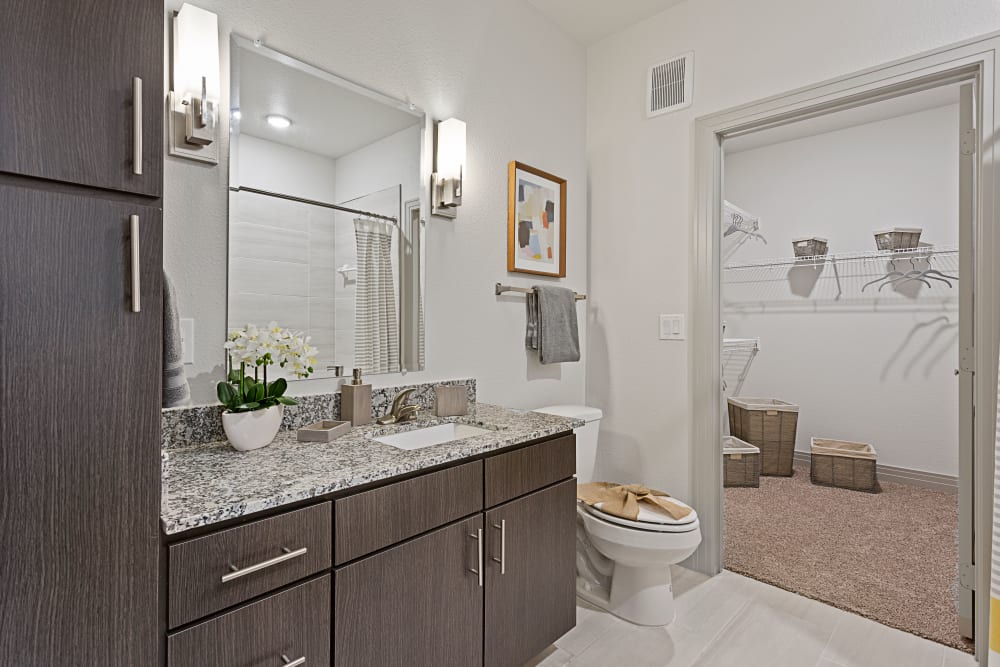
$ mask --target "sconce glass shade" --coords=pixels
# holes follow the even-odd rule
[[[466,148],[466,123],[453,117],[438,123],[437,128],[437,153],[436,172],[439,178],[460,181],[465,174]]]
[[[173,89],[177,102],[202,97],[202,78],[205,78],[207,99],[216,101],[220,100],[220,65],[218,31],[218,18],[216,14],[184,2],[175,19],[173,59]]]

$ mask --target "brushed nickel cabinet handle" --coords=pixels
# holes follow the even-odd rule
[[[133,173],[136,175],[142,175],[143,171],[142,165],[143,159],[143,121],[142,98],[142,89],[143,83],[141,77],[133,77]]]
[[[222,576],[221,581],[225,583],[259,571],[302,556],[307,553],[307,546],[293,551],[286,548],[281,549],[284,553],[271,559],[240,569],[238,569],[231,565],[232,571]]]
[[[286,655],[282,653],[281,658],[283,662],[283,667],[299,667],[306,664],[306,657],[304,656],[297,659],[293,661]]]
[[[475,534],[469,534],[469,537],[477,541],[477,557],[478,569],[469,568],[469,571],[477,575],[478,579],[478,584],[481,588],[484,584],[483,563],[483,542],[482,535],[483,531],[480,527]]]
[[[506,524],[505,520],[501,520],[499,525],[494,523],[493,527],[501,531],[501,553],[500,558],[492,557],[492,560],[500,564],[501,568],[501,575],[505,575],[505,542]]]
[[[131,290],[132,312],[139,313],[141,309],[140,297],[141,287],[141,273],[140,258],[139,235],[139,216],[133,213],[130,217],[131,264],[132,270]]]

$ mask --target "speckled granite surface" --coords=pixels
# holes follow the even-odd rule
[[[162,414],[162,448],[168,450],[217,441],[225,439],[221,421],[222,405],[211,405],[163,409]],[[373,387],[372,406],[373,418],[379,418],[387,413],[396,394],[404,389],[411,388],[416,389],[407,401],[432,410],[434,403],[434,386],[439,385],[455,386],[466,385],[470,404],[476,403],[476,379],[456,379],[417,384],[382,387]],[[300,396],[293,391],[288,394],[300,402],[298,406],[286,406],[281,430],[293,430],[305,425],[325,419],[340,420],[340,392]]]
[[[354,428],[350,433],[329,443],[297,442],[295,431],[282,431],[271,445],[251,452],[237,452],[225,441],[171,449],[169,453],[169,468],[162,485],[161,521],[164,533],[173,534],[290,503],[474,456],[494,450],[567,431],[583,424],[575,420],[532,412],[516,411],[486,404],[475,404],[467,416],[447,418],[426,417],[407,424],[388,426],[369,425]],[[377,442],[370,438],[446,422],[466,423],[488,429],[490,433],[411,451],[403,450]]]

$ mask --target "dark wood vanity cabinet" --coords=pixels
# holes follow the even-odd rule
[[[60,0],[5,0],[0,5],[0,62],[4,63],[0,84],[0,172],[159,197],[162,191],[164,7],[162,0],[90,0],[83,2]]]
[[[0,665],[101,665],[131,667],[158,664],[158,556],[159,552],[162,287],[163,4],[161,0],[5,0],[0,3],[0,305],[0,575]]]
[[[367,665],[405,665],[415,667],[450,665],[474,667],[481,664],[483,645],[483,590],[479,576],[479,540],[483,525],[483,516],[478,515],[432,532],[337,570],[335,578],[334,631],[335,666],[356,667]]]
[[[576,483],[573,478],[487,511],[485,517],[488,552],[486,560],[485,593],[485,639],[484,660],[486,667],[505,667],[523,664],[575,626],[576,613],[575,598],[576,579],[575,562],[576,519],[575,514]]]
[[[238,667],[249,664],[280,664],[305,658],[307,665],[439,667],[519,667],[575,625],[575,437],[562,435],[352,493],[347,491],[332,498],[332,541],[328,501],[169,544],[169,610],[167,649],[169,667]],[[303,597],[292,583],[326,574],[332,581],[332,594]],[[237,565],[252,570],[233,587],[219,580]],[[273,562],[273,555],[305,547],[309,555]],[[325,631],[329,634],[326,650],[314,639]],[[269,616],[288,613],[293,622]],[[260,618],[259,632],[247,628]],[[271,597],[254,598],[275,589]]]
[[[160,477],[159,473],[162,243],[161,211],[157,208],[0,184],[0,218],[4,227],[0,253],[0,419],[0,538],[3,542],[0,572],[0,665],[146,665],[156,663],[157,608],[156,604]],[[131,259],[131,216],[138,216],[139,257]],[[139,273],[139,312],[133,312],[132,273]]]

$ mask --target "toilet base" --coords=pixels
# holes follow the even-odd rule
[[[611,590],[578,578],[577,593],[584,600],[625,620],[638,625],[649,626],[664,626],[671,623],[675,616],[675,608],[670,567],[630,567],[615,563],[611,581]]]

